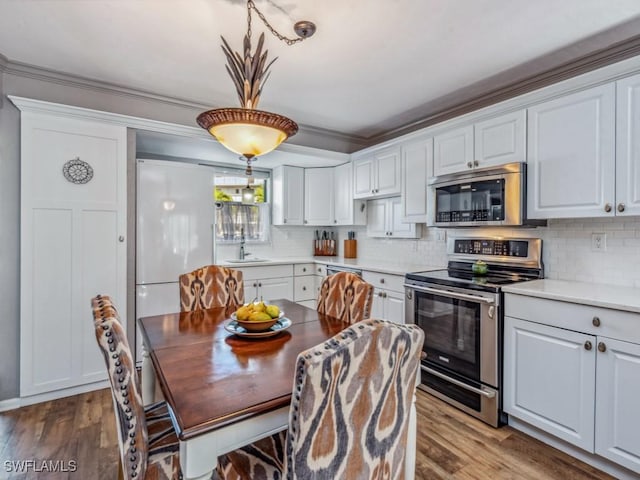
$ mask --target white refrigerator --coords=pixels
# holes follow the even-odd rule
[[[214,168],[201,165],[159,160],[137,159],[136,297],[136,319],[147,316],[180,311],[178,277],[182,274],[213,263],[214,255],[213,227],[214,221]],[[142,361],[142,340],[136,321],[136,358],[138,362]]]

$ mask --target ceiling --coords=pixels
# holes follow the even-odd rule
[[[294,20],[307,19],[317,23],[317,35],[302,43],[288,47],[267,32],[266,43],[271,58],[278,57],[258,107],[289,116],[304,126],[325,129],[363,138],[376,136],[424,118],[442,106],[442,98],[453,102],[496,75],[554,52],[563,51],[565,60],[639,33],[640,1],[636,0],[367,0],[255,0],[258,7],[279,31],[291,37]],[[246,26],[246,2],[237,0],[0,0],[0,53],[13,62],[24,63],[148,92],[173,97],[208,107],[239,106],[234,87],[224,68],[225,60],[219,45],[221,34],[239,51]],[[254,33],[263,30],[260,20],[254,15]],[[574,44],[592,37],[579,48]]]

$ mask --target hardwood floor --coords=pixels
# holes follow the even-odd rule
[[[117,479],[118,458],[115,423],[109,389],[85,394],[22,408],[0,414],[0,479],[41,479],[69,480]],[[417,403],[418,419],[418,434],[416,478],[425,480],[456,479],[464,480],[507,479],[540,480],[544,479],[575,480],[583,479],[600,480],[613,478],[563,453],[508,427],[494,429],[419,390]],[[19,474],[7,472],[6,462],[34,459],[38,465],[47,460],[58,461],[67,468],[74,460],[77,465],[76,473],[37,473]]]

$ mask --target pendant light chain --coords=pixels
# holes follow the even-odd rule
[[[306,39],[304,37],[300,37],[293,39],[288,38],[282,35],[275,30],[256,6],[253,0],[247,0],[247,7],[248,13],[247,17],[248,25],[248,29],[247,34],[250,39],[251,35],[251,9],[255,10],[255,11],[264,24],[275,37],[284,42],[289,46],[300,42]]]

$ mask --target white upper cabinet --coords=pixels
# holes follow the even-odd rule
[[[526,147],[525,130],[526,118],[524,110],[519,110],[473,124],[453,129],[434,137],[434,177],[463,171],[476,168],[482,168],[516,162],[525,162]]]
[[[545,102],[528,108],[528,159],[527,198],[528,218],[550,218],[614,216],[615,190],[616,153],[615,138],[615,84],[610,83]]]
[[[463,127],[454,129],[434,137],[434,176],[439,176],[466,170],[473,167],[473,125]]]
[[[636,75],[617,82],[617,119],[616,130],[617,134],[616,157],[616,186],[615,215],[640,215],[640,75]]]
[[[272,212],[273,216],[272,225],[302,225],[304,218],[304,169],[300,167],[281,166],[273,169],[272,176],[273,197]]]
[[[334,209],[334,192],[333,183],[334,177],[333,168],[308,168],[304,170],[304,225],[333,225],[335,222]]]
[[[333,168],[334,204],[334,225],[366,225],[366,200],[354,200],[353,191],[353,177],[352,172],[353,164],[350,162]]]
[[[400,148],[399,145],[380,150],[368,156],[354,160],[354,198],[371,198],[395,195],[399,195],[401,191],[401,165]]]
[[[367,224],[367,236],[372,237],[401,238],[418,238],[420,233],[419,227],[412,223],[402,223],[402,205],[400,197],[392,197],[390,198],[370,200],[368,203]]]
[[[427,223],[427,179],[432,176],[433,168],[433,139],[429,138],[411,142],[402,146],[402,191],[401,196],[402,208],[400,217],[403,222],[422,223]]]

